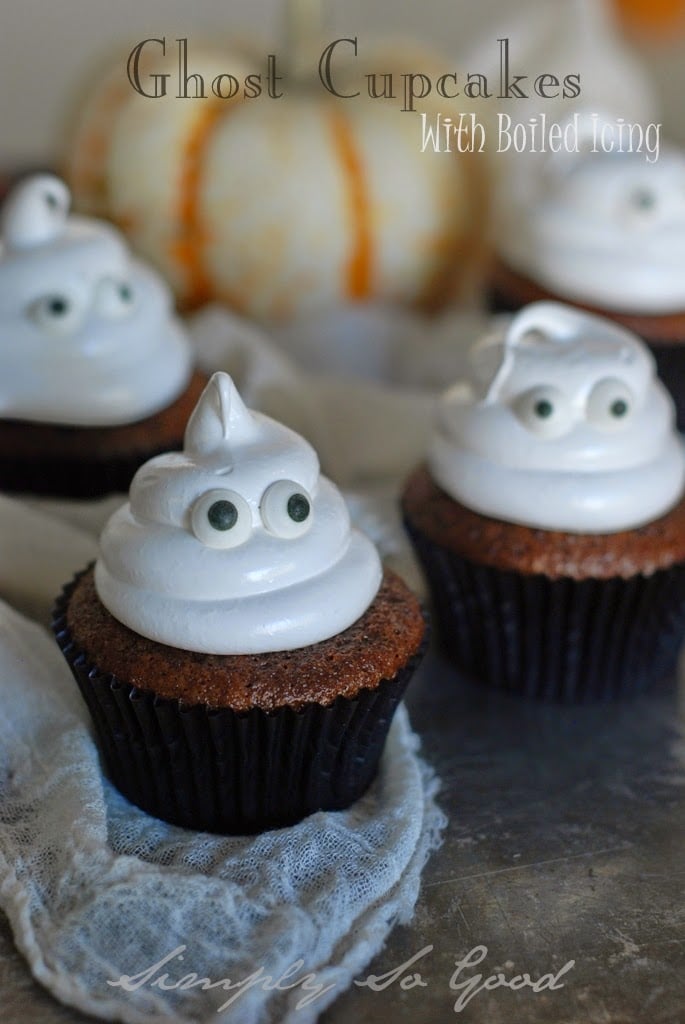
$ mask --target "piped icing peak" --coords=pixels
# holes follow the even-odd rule
[[[171,403],[188,383],[191,371],[191,346],[172,310],[170,293],[160,278],[150,269],[132,258],[120,234],[103,222],[69,215],[70,194],[64,182],[50,175],[37,175],[18,184],[4,203],[0,229],[0,417],[85,426],[119,425],[142,419]]]
[[[562,153],[526,164],[528,173],[518,198],[513,202],[503,193],[499,209],[496,245],[508,265],[559,296],[616,311],[651,315],[685,310],[685,276],[681,271],[685,258],[685,154],[675,149],[662,148],[659,159],[651,163],[639,152],[593,152],[581,133],[579,153]]]
[[[183,649],[218,654],[248,654],[305,647],[341,632],[363,615],[379,588],[382,572],[379,556],[371,541],[352,527],[344,500],[335,486],[320,473],[316,453],[303,438],[265,415],[246,409],[229,375],[216,372],[208,384],[187,426],[184,451],[155,457],[139,469],[131,485],[130,500],[111,517],[101,537],[101,555],[94,574],[100,600],[117,619],[144,636]]]
[[[206,388],[190,418],[185,432],[184,447],[187,452],[198,458],[214,456],[220,458],[222,449],[226,447],[255,438],[258,432],[258,427],[252,414],[245,406],[230,376],[224,373],[216,373]]]
[[[456,500],[477,511],[495,518],[546,529],[599,534],[636,527],[663,515],[681,498],[685,484],[685,451],[675,430],[673,403],[655,373],[654,359],[641,341],[630,332],[606,320],[554,303],[537,303],[523,309],[506,327],[500,326],[474,346],[470,354],[468,377],[447,391],[441,401],[428,459],[434,479]]]
[[[3,209],[2,222],[2,236],[9,250],[21,250],[47,244],[55,239],[64,231],[70,203],[69,190],[61,180],[51,175],[38,175],[18,185],[6,202]]]

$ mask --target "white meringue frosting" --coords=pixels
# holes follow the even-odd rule
[[[663,149],[657,161],[650,163],[638,152],[606,153],[583,150],[578,155],[564,154],[528,167],[527,197],[511,203],[502,195],[496,246],[508,265],[561,297],[615,311],[649,315],[685,312],[685,155],[674,149]]]
[[[183,451],[155,457],[137,471],[130,489],[130,501],[112,515],[101,536],[101,555],[94,570],[98,595],[113,616],[141,635],[181,649],[218,654],[247,654],[294,649],[316,643],[344,631],[364,613],[377,593],[383,572],[376,548],[366,536],[351,527],[349,513],[339,490],[320,473],[317,455],[305,439],[268,417],[246,409],[229,375],[215,372],[188,423]]]
[[[655,375],[654,358],[634,334],[608,321],[556,303],[534,303],[475,345],[470,354],[468,377],[449,389],[441,400],[428,458],[433,479],[453,498],[473,510],[498,519],[544,529],[583,533],[608,533],[637,527],[664,515],[680,500],[685,484],[685,450],[675,430],[673,401]]]
[[[170,292],[156,273],[132,258],[120,234],[104,222],[69,215],[70,194],[63,182],[50,175],[36,175],[20,183],[4,202],[0,246],[0,417],[84,426],[115,426],[140,420],[170,404],[185,388],[192,372],[191,346],[173,312]]]

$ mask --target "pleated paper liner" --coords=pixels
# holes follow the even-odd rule
[[[406,522],[431,587],[438,635],[446,653],[463,675],[474,681],[530,698],[569,703],[617,700],[638,695],[674,671],[685,632],[685,566],[681,565],[646,576],[638,575],[630,579],[556,579],[501,570],[468,561],[426,537]]]
[[[6,455],[0,455],[0,491],[7,493],[23,493],[46,497],[84,499],[94,499],[115,492],[127,493],[134,474],[144,462],[169,448],[140,450],[125,457],[41,457],[39,453],[35,458],[16,458]],[[179,437],[178,447],[183,443]]]
[[[662,342],[645,338],[656,360],[658,373],[660,377],[672,395],[676,406],[677,425],[679,430],[685,432],[685,339],[673,342]]]
[[[152,815],[188,828],[227,834],[248,834],[293,824],[317,810],[334,810],[348,807],[365,793],[375,776],[391,721],[408,683],[426,651],[426,636],[420,649],[392,679],[381,680],[375,688],[361,690],[355,698],[338,697],[329,707],[311,702],[298,711],[285,707],[269,712],[256,708],[241,712],[161,698],[102,671],[74,643],[66,623],[66,608],[80,574],[63,592],[56,605],[52,627],[91,714],[108,777],[130,801]]]

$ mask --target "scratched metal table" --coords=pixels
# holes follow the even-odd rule
[[[682,729],[684,683],[664,685],[656,694],[630,704],[573,709],[529,704],[461,684],[433,651],[408,699],[413,721],[443,782],[441,801],[450,818],[445,844],[427,866],[416,916],[412,926],[397,928],[368,973],[381,979],[422,953],[381,992],[362,986],[345,993],[321,1019],[321,1024],[354,1024],[460,1021],[482,1024],[677,1024],[685,1022],[685,746]],[[0,929],[0,1020],[5,1024],[75,1024],[87,1018],[56,1003],[31,980],[4,924]],[[516,985],[525,973],[542,989],[450,990],[482,973],[482,980],[500,972]],[[469,955],[483,962],[454,976],[456,962]],[[454,1006],[459,996],[466,1005],[456,1013]]]

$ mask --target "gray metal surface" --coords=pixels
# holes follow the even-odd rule
[[[423,738],[424,753],[444,781],[440,801],[450,818],[445,843],[428,864],[415,919],[410,926],[396,928],[383,952],[369,968],[366,975],[386,976],[428,947],[433,947],[381,991],[355,986],[322,1016],[322,1024],[464,1022],[486,1024],[682,1024],[685,1019],[685,741],[681,726],[685,687],[668,687],[630,704],[573,709],[531,704],[457,683],[442,660],[432,653],[408,699],[414,725]],[[4,923],[0,929],[0,1020],[5,1024],[74,1024],[87,1018],[61,1007],[31,981]],[[480,945],[481,965],[463,968],[454,985],[502,972],[505,979],[535,982],[575,961],[549,991],[550,977],[534,989],[450,990],[455,963]],[[463,1009],[455,1010],[455,1000],[471,995]]]

